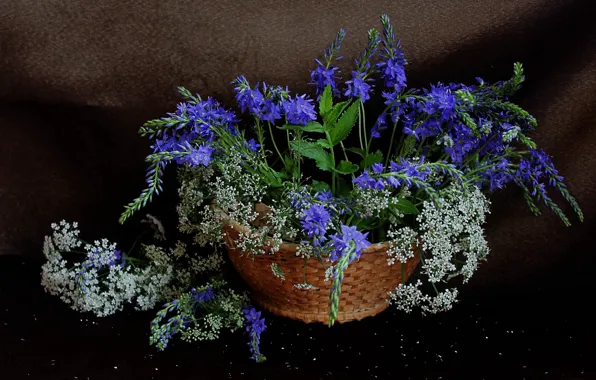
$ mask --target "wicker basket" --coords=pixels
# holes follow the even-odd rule
[[[224,228],[229,257],[234,267],[252,290],[252,299],[263,308],[277,315],[303,321],[307,323],[316,322],[327,323],[329,318],[329,308],[331,281],[324,282],[325,270],[316,257],[305,260],[296,256],[296,244],[282,244],[279,251],[272,255],[247,256],[237,249],[234,243],[242,227],[231,221]],[[397,287],[404,277],[406,282],[420,260],[418,253],[405,263],[403,276],[400,262],[388,266],[386,252],[388,248],[388,243],[372,245],[363,251],[359,260],[353,262],[345,272],[336,322],[345,322],[362,319],[369,316],[374,316],[387,308],[388,293]],[[284,271],[285,281],[274,276],[271,266],[274,262]],[[304,273],[306,273],[306,281],[315,287],[310,289],[299,289],[293,286],[304,282]],[[263,209],[264,204],[256,209]]]

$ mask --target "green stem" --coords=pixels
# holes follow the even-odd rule
[[[387,151],[387,156],[385,162],[385,167],[387,167],[391,156],[391,151],[394,138],[397,127],[397,119],[395,123],[394,123],[390,141],[389,145],[389,149]]]
[[[336,193],[336,172],[334,171],[336,163],[335,162],[335,158],[334,149],[331,143],[331,139],[329,133],[330,132],[325,132],[328,141],[330,146],[331,155],[332,161],[332,193],[335,197]]]
[[[272,127],[270,122],[267,122],[268,124],[270,134],[272,143],[273,143],[275,149],[283,164],[283,157],[280,152],[277,146],[273,133]]]
[[[360,147],[363,152],[364,152],[364,148],[362,136],[362,116],[359,108],[358,121],[359,137]]]
[[[368,156],[368,152],[369,146],[368,139],[366,131],[366,126],[365,111],[362,100],[361,102],[360,100],[360,106],[362,117],[362,122],[363,130],[364,142],[366,147],[366,151],[365,157]]]

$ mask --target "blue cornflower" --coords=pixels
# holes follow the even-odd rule
[[[300,96],[296,95],[296,96],[283,103],[284,108],[288,122],[292,124],[302,125],[306,125],[309,121],[316,120],[317,116],[315,109],[311,99],[306,98],[306,95],[302,95]]]
[[[333,95],[339,95],[336,83],[336,72],[340,72],[337,66],[332,66],[333,60],[338,60],[343,57],[337,56],[340,49],[341,43],[345,38],[346,34],[344,30],[342,28],[337,34],[335,39],[324,53],[325,63],[323,63],[319,60],[315,59],[317,66],[310,74],[312,81],[310,84],[314,84],[316,88],[316,93],[319,97],[323,92],[326,86],[330,84]]]
[[[358,231],[356,226],[351,226],[341,225],[341,233],[336,234],[331,236],[333,244],[333,250],[330,255],[330,258],[333,262],[348,253],[349,253],[350,249],[354,249],[352,256],[349,261],[351,263],[354,258],[360,258],[361,252],[366,248],[372,244],[367,240],[368,232],[364,233]]]
[[[336,78],[336,72],[340,72],[338,71],[338,67],[334,66],[327,68],[318,60],[314,60],[319,64],[316,68],[310,72],[310,74],[312,81],[310,84],[314,84],[316,89],[316,93],[319,97],[322,94],[326,86],[330,84],[333,95],[339,95],[339,91],[337,88],[336,80],[340,78]]]
[[[195,288],[191,289],[191,299],[201,304],[209,302],[216,298],[213,289],[210,285],[206,290],[199,292],[198,293],[196,289]]]
[[[329,190],[328,190],[317,194],[317,199],[322,202],[327,203],[331,203],[334,199],[331,191]]]
[[[384,171],[384,167],[382,163],[376,163],[372,165],[372,170],[375,174],[379,174],[383,172]]]
[[[386,118],[387,118],[387,114],[386,113],[382,113],[377,119],[376,123],[374,125],[371,129],[371,138],[381,138],[381,132],[386,129],[387,129]]]
[[[190,153],[182,157],[180,161],[187,163],[192,167],[198,166],[200,165],[207,166],[211,163],[214,150],[211,146],[205,144],[201,144],[198,148],[190,147]],[[189,146],[185,146],[185,148],[189,149]]]
[[[278,104],[271,99],[267,99],[267,100],[263,102],[261,106],[259,118],[263,121],[267,121],[273,123],[277,120],[282,118],[281,113],[282,110],[279,104]]]
[[[244,146],[251,150],[255,152],[259,149],[260,145],[260,144],[257,143],[255,139],[252,138],[247,141],[244,142]]]
[[[437,86],[431,85],[431,90],[427,92],[428,97],[421,107],[423,111],[430,115],[439,114],[442,120],[451,120],[455,115],[456,103],[456,99],[449,87],[439,83]]]
[[[307,234],[309,238],[317,237],[321,237],[325,235],[329,223],[331,219],[331,216],[328,210],[323,205],[319,204],[314,204],[305,211],[303,216],[300,219],[302,227]]]
[[[360,98],[363,103],[370,98],[369,93],[371,89],[371,85],[365,82],[363,78],[363,73],[356,71],[352,71],[352,79],[345,82],[348,86],[344,94],[346,96],[350,96],[356,98]]]
[[[256,311],[253,306],[249,306],[242,309],[245,319],[245,326],[248,333],[250,339],[248,344],[252,355],[251,358],[258,362],[265,360],[265,358],[260,352],[260,336],[262,332],[266,329],[265,320],[260,318],[261,312]]]
[[[388,88],[392,88],[396,93],[402,91],[402,89],[406,87],[406,77],[404,65],[407,63],[404,57],[404,52],[401,50],[400,41],[396,39],[389,17],[384,13],[381,17],[381,21],[383,28],[383,49],[381,53],[382,61],[377,64],[377,66],[381,71],[381,76],[385,79],[385,84]]]
[[[374,178],[370,177],[368,170],[364,170],[362,174],[354,179],[353,180],[352,182],[362,189],[374,188],[377,182]]]
[[[397,92],[401,91],[406,87],[407,83],[404,65],[406,60],[402,57],[392,57],[394,58],[389,58],[385,61],[380,62],[376,65],[382,70],[381,75],[385,81],[386,87],[391,88]]]

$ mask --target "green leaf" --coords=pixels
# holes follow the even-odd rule
[[[327,85],[325,88],[323,93],[319,102],[319,114],[324,115],[332,109],[333,102],[331,85]]]
[[[419,214],[419,211],[412,202],[404,198],[400,198],[396,204],[394,206],[404,214]]]
[[[329,131],[331,143],[332,147],[336,145],[347,137],[358,119],[360,103],[360,100],[357,100],[342,114],[333,128]]]
[[[318,192],[328,191],[331,190],[330,185],[326,183],[321,181],[313,180],[311,185],[314,190]]]
[[[363,149],[359,148],[346,148],[347,151],[355,153],[362,157],[364,157],[365,153]]]
[[[315,143],[304,141],[300,141],[300,144],[296,141],[290,141],[290,147],[299,154],[308,158],[315,160],[318,168],[325,171],[331,171],[333,166],[331,157],[322,147]]]
[[[298,178],[299,172],[298,174],[298,169],[296,163],[292,157],[288,155],[284,155],[284,170],[289,176],[294,178]]]
[[[370,154],[362,161],[363,169],[365,169],[370,168],[373,164],[378,163],[383,161],[383,156],[382,151],[378,150],[374,153]]]
[[[307,132],[318,132],[322,133],[324,132],[324,128],[320,123],[316,122],[310,122],[306,125],[305,125],[286,124],[282,126],[277,127],[278,129],[285,130],[295,130]]]
[[[317,144],[324,148],[331,148],[330,144],[329,143],[326,139],[319,139],[318,141],[317,139]]]
[[[325,115],[324,116],[324,122],[326,127],[332,127],[335,122],[338,118],[343,112],[346,108],[349,105],[350,101],[344,101],[337,104]]]
[[[335,168],[332,170],[334,171],[341,174],[351,174],[355,172],[359,169],[359,166],[353,163],[348,161],[342,160],[339,165]]]

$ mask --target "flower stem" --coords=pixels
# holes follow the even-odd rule
[[[272,127],[270,122],[268,122],[268,125],[271,138],[273,144],[276,151],[280,158],[283,164],[284,160],[283,157],[280,152],[275,141],[275,139],[273,135],[273,132]]]
[[[364,143],[366,147],[365,156],[365,157],[368,156],[369,145],[367,140],[366,127],[365,111],[363,103],[360,100],[360,108],[362,116],[362,123],[363,129]]]
[[[389,147],[387,151],[387,156],[385,162],[385,167],[387,167],[391,156],[391,151],[394,138],[396,129],[397,129],[397,119],[396,122],[394,122],[393,128],[389,144]]]

